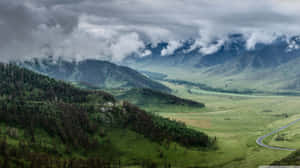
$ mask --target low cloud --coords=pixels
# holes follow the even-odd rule
[[[212,54],[218,51],[222,45],[223,45],[225,41],[223,40],[218,40],[215,44],[211,44],[206,46],[203,46],[202,49],[201,47],[199,51],[203,54],[206,55]]]
[[[152,51],[150,50],[145,50],[145,51],[141,53],[141,57],[144,57],[148,56],[152,54]]]
[[[138,34],[134,33],[129,34],[125,35],[124,35],[119,38],[116,43],[111,46],[112,58],[112,60],[117,61],[121,61],[126,57],[133,53],[137,53],[142,49],[145,47],[144,44],[139,38]]]
[[[162,49],[161,54],[161,56],[165,56],[173,54],[179,47],[181,47],[182,44],[178,41],[170,41],[169,40],[168,45],[166,48]]]
[[[255,47],[257,43],[266,44],[270,44],[274,42],[278,37],[278,35],[274,33],[270,34],[265,32],[254,32],[249,35],[248,35],[246,43],[246,49],[251,50],[255,49]]]

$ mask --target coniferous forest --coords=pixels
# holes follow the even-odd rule
[[[141,135],[155,143],[169,143],[174,142],[186,147],[206,148],[213,145],[213,140],[203,133],[187,128],[185,124],[160,117],[142,110],[135,106],[127,102],[117,102],[111,95],[101,91],[82,90],[74,87],[66,83],[49,78],[35,73],[12,64],[0,64],[0,156],[0,167],[26,167],[30,168],[43,167],[71,168],[84,167],[101,167],[122,166],[118,159],[121,154],[113,151],[117,151],[109,139],[105,137],[108,131],[115,129],[127,129]],[[156,165],[141,161],[140,164],[147,167]]]

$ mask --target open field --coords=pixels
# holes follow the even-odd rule
[[[300,124],[295,124],[284,130],[270,137],[265,141],[269,142],[267,143],[273,146],[284,146],[290,148],[299,148],[300,144],[299,137],[300,139]],[[296,117],[300,118],[300,115],[296,115],[292,118],[296,118]]]
[[[186,161],[186,165],[197,165],[201,167],[257,167],[261,165],[269,164],[286,156],[292,152],[267,149],[259,146],[255,142],[258,137],[274,130],[275,129],[287,124],[292,121],[300,118],[299,108],[300,110],[300,97],[272,96],[262,96],[225,94],[203,91],[196,88],[188,88],[183,85],[176,85],[165,82],[166,85],[174,90],[174,94],[181,97],[205,103],[207,108],[197,111],[180,111],[174,109],[172,114],[172,109],[168,108],[154,109],[148,108],[149,111],[156,112],[165,117],[181,121],[194,128],[203,131],[209,135],[217,138],[218,150],[209,150],[205,152],[196,152],[195,157],[191,157]],[[300,148],[300,144],[297,140],[300,136],[300,124],[295,125],[281,132],[288,141],[275,141],[277,135],[266,139],[266,144],[283,147]]]

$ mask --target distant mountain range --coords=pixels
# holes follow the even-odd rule
[[[215,53],[206,55],[198,51],[202,48],[198,48],[187,52],[193,45],[196,41],[192,40],[184,42],[182,46],[175,50],[173,54],[165,56],[161,56],[161,51],[167,47],[169,43],[161,43],[154,47],[152,45],[148,45],[147,49],[153,53],[146,57],[139,58],[134,56],[127,58],[123,64],[141,70],[145,70],[155,72],[163,72],[171,78],[181,79],[185,80],[189,78],[194,81],[199,82],[203,82],[209,85],[213,85],[224,88],[231,86],[231,89],[237,87],[250,88],[262,90],[300,90],[300,72],[298,68],[300,65],[300,37],[294,37],[287,40],[287,38],[283,37],[278,38],[269,44],[257,43],[253,49],[247,49],[246,45],[247,41],[240,35],[233,35],[223,43]],[[171,75],[176,68],[180,71],[185,71],[189,74],[183,75]],[[253,85],[253,83],[259,84],[259,86]],[[155,69],[159,66],[159,71]]]
[[[79,62],[73,62],[62,60],[58,60],[54,61],[50,59],[46,59],[42,60],[38,60],[28,61],[20,64],[29,69],[42,74],[47,75],[56,79],[61,80],[73,82],[79,84],[88,85],[92,87],[99,88],[148,88],[165,92],[170,92],[171,90],[167,87],[161,84],[150,79],[136,71],[130,68],[122,66],[117,65],[106,61],[92,60],[87,60]]]
[[[288,40],[282,37],[277,39],[270,44],[257,43],[253,49],[246,49],[246,41],[242,35],[232,35],[219,48],[216,52],[209,54],[204,54],[199,51],[199,47],[191,50],[191,49],[195,43],[195,40],[191,40],[183,42],[181,47],[176,49],[173,54],[169,55],[162,56],[161,51],[167,47],[169,43],[162,42],[155,46],[151,44],[147,45],[147,49],[151,51],[152,54],[149,56],[140,58],[134,57],[130,57],[124,61],[126,62],[135,61],[137,62],[174,65],[186,65],[198,67],[200,68],[204,66],[212,66],[220,64],[224,64],[228,62],[234,62],[239,61],[240,68],[246,68],[247,66],[251,66],[257,68],[273,67],[280,65],[296,58],[300,56],[300,37],[295,37]],[[213,45],[214,43],[210,44]]]

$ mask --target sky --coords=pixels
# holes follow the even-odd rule
[[[154,46],[161,42],[168,42],[168,46],[161,51],[161,56],[169,56],[187,40],[192,39],[196,41],[189,50],[198,49],[200,54],[210,54],[216,52],[221,45],[227,40],[229,35],[238,33],[243,35],[246,41],[246,49],[255,49],[255,43],[271,43],[279,36],[291,37],[300,34],[300,1],[293,0],[170,0],[0,0],[0,61],[20,60],[34,58],[39,58],[47,56],[60,57],[73,60],[96,59],[109,60],[118,63],[128,56],[134,54],[141,57],[151,56],[151,51],[146,49],[147,44]]]

